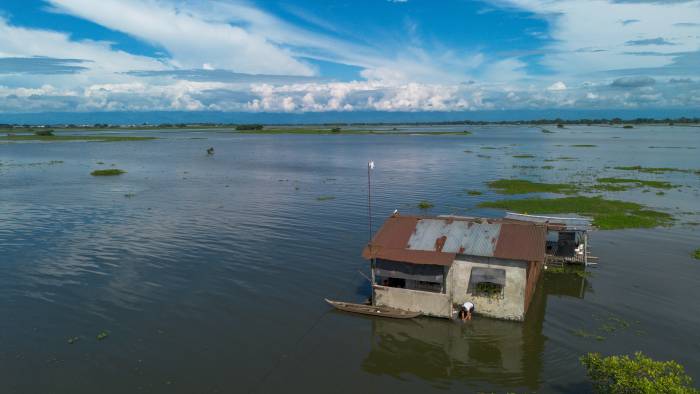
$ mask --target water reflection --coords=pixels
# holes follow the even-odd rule
[[[542,384],[543,353],[547,339],[542,331],[548,296],[583,298],[591,288],[590,283],[585,278],[573,273],[560,274],[544,274],[541,279],[524,323],[504,321],[486,318],[479,318],[463,324],[458,322],[432,318],[420,318],[407,321],[387,319],[373,319],[371,349],[361,365],[364,370],[375,375],[388,375],[401,379],[415,377],[431,382],[436,388],[448,388],[457,380],[471,385],[478,384],[482,389],[485,384],[507,388],[524,387],[535,391]]]

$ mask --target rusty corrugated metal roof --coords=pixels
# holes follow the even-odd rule
[[[391,216],[385,223],[362,253],[365,258],[377,258],[421,264],[429,264],[448,265],[460,254],[530,261],[544,261],[546,230],[544,226],[534,223],[516,223],[508,221],[489,219],[450,217],[426,218],[411,216]]]
[[[546,227],[538,224],[522,223],[503,223],[500,235],[494,253],[494,257],[507,259],[531,261],[544,261],[546,246]]]

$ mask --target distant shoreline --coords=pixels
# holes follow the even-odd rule
[[[249,129],[242,128],[241,123],[179,123],[139,124],[124,125],[99,123],[95,124],[73,124],[59,123],[39,125],[5,124],[0,124],[0,133],[13,133],[32,132],[40,130],[51,129],[59,131],[105,131],[140,130],[229,130],[241,133],[253,134],[375,134],[379,133],[388,134],[395,130],[375,130],[343,129],[349,127],[375,127],[424,126],[428,127],[445,126],[524,126],[542,127],[546,126],[555,127],[580,125],[585,126],[610,126],[614,127],[656,125],[700,127],[700,118],[683,118],[657,119],[646,118],[624,119],[619,118],[605,119],[579,119],[575,120],[551,119],[512,121],[472,121],[468,120],[460,121],[432,122],[382,122],[314,123],[264,124],[255,124]],[[444,132],[451,134],[462,134],[457,132]],[[440,132],[429,132],[433,135]]]

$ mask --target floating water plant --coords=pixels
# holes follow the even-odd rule
[[[535,156],[530,154],[518,154],[511,157],[516,158],[535,158]]]
[[[484,194],[480,191],[476,190],[469,190],[468,189],[467,194],[473,196],[481,195]]]
[[[692,255],[695,259],[699,259],[700,261],[700,248],[699,248],[695,250]]]
[[[578,147],[582,148],[587,147],[597,147],[597,145],[589,144],[573,144],[575,145],[571,145],[571,147]]]
[[[109,336],[109,332],[107,330],[103,330],[97,334],[96,339],[99,341],[101,341],[105,339]]]
[[[96,170],[92,172],[91,173],[92,176],[113,176],[120,175],[126,173],[126,171],[119,169],[106,169],[102,170]]]
[[[316,198],[318,202],[319,201],[324,201],[333,200],[337,197],[333,196],[320,196]]]
[[[489,208],[494,208],[534,214],[576,214],[593,217],[595,226],[604,230],[632,228],[649,228],[670,225],[674,219],[670,214],[652,210],[640,204],[616,200],[608,200],[601,197],[588,197],[579,196],[573,197],[546,199],[541,198],[494,201],[480,203],[478,207]]]
[[[434,204],[426,200],[423,200],[419,202],[417,206],[421,209],[429,209],[434,207]]]
[[[632,171],[636,171],[644,173],[661,174],[673,172],[680,173],[691,173],[700,174],[700,170],[681,169],[677,168],[657,167],[628,166],[618,166],[613,168],[617,170]]]
[[[674,361],[656,361],[646,356],[640,352],[636,352],[633,358],[626,355],[619,356],[615,355],[604,357],[597,353],[588,353],[580,358],[581,363],[586,367],[588,376],[593,385],[594,393],[672,393],[695,394],[699,393],[693,386],[691,377],[686,374],[683,366]]]
[[[602,183],[617,184],[629,184],[633,185],[664,189],[670,189],[674,187],[671,183],[663,181],[656,181],[644,180],[625,178],[615,178],[610,177],[606,178],[598,178],[597,181]]]
[[[494,181],[486,183],[490,188],[494,189],[501,194],[516,194],[539,193],[551,193],[570,194],[574,193],[578,190],[575,186],[567,184],[561,184],[539,183],[526,180],[516,179],[503,179]]]
[[[8,135],[6,136],[0,136],[0,141],[32,141],[55,142],[74,141],[97,142],[113,142],[136,141],[154,140],[156,137],[125,136],[107,135],[102,136],[92,135]]]
[[[77,342],[80,338],[76,336],[74,337],[68,338],[67,343],[69,344],[73,344]]]

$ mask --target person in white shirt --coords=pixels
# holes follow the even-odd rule
[[[459,317],[463,321],[471,320],[472,318],[472,313],[474,310],[474,304],[468,301],[461,305]]]

